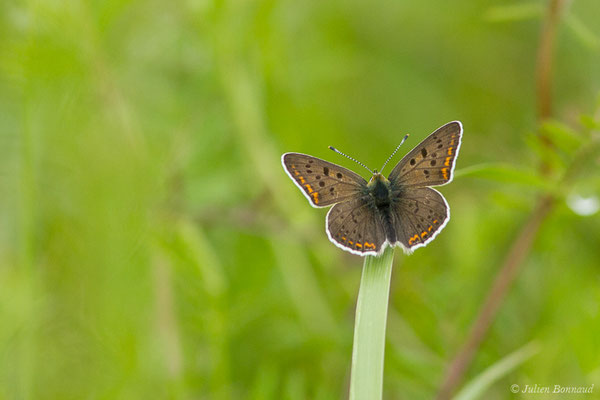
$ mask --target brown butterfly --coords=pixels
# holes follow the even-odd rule
[[[386,179],[378,170],[372,171],[363,164],[331,147],[335,151],[355,161],[370,171],[373,175],[368,182],[359,175],[348,169],[312,156],[298,153],[285,153],[282,157],[282,163],[285,171],[315,208],[333,205],[326,216],[326,231],[329,238],[335,245],[354,254],[363,255],[377,255],[382,253],[386,246],[400,246],[408,255],[415,249],[426,245],[445,227],[450,217],[449,207],[444,197],[430,186],[441,186],[452,181],[455,162],[461,145],[462,125],[459,121],[452,121],[437,129],[398,162]],[[406,139],[408,134],[384,164],[382,170]]]

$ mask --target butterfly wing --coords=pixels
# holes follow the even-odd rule
[[[458,121],[454,121],[444,125],[436,130],[420,143],[410,152],[404,157],[400,161],[394,168],[388,178],[392,184],[407,187],[415,187],[434,186],[446,184],[452,180],[455,163],[456,158],[458,154],[462,137],[462,124]]]
[[[340,248],[359,255],[380,254],[388,242],[400,246],[408,253],[428,243],[442,230],[449,220],[449,208],[443,196],[434,189],[427,187],[446,184],[452,180],[455,161],[460,147],[462,135],[462,126],[460,122],[454,121],[440,127],[419,144],[400,161],[389,175],[393,197],[389,215],[384,218],[370,199],[366,181],[359,175],[347,169],[311,156],[297,153],[287,153],[282,156],[282,163],[286,172],[306,196],[313,207],[323,207],[334,204],[326,217],[326,229],[329,239]]]
[[[285,153],[282,157],[282,162],[284,169],[288,175],[301,190],[305,195],[313,207],[323,207],[348,200],[356,197],[361,194],[366,187],[366,180],[359,175],[345,168],[318,158],[303,154],[297,153]]]
[[[339,203],[333,206],[328,213],[326,219],[326,229],[329,239],[337,246],[352,253],[362,255],[371,255],[380,254],[386,241],[386,236],[383,224],[379,215],[365,196],[359,196],[350,200]]]
[[[445,226],[450,219],[449,207],[445,199],[437,190],[426,187],[415,187],[405,193],[394,201],[392,208],[393,221],[397,239],[399,241],[394,244],[400,244],[407,253],[411,253],[414,249],[424,246],[434,238]]]

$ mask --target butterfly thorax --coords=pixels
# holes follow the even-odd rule
[[[378,208],[383,207],[389,206],[391,199],[390,181],[381,174],[375,171],[367,186],[368,187],[369,195],[375,200],[375,204]]]

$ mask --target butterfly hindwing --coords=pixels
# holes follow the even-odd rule
[[[326,228],[329,239],[335,244],[340,247],[355,254],[365,255],[370,254],[379,254],[383,248],[386,238],[386,234],[380,216],[370,203],[367,197],[362,196],[336,204],[329,211],[326,218]]]
[[[462,124],[458,121],[454,121],[444,125],[436,130],[420,143],[401,160],[394,168],[390,174],[388,179],[393,183],[407,187],[415,187],[434,186],[446,184],[452,180],[455,162],[460,146],[462,134]]]
[[[318,158],[299,153],[285,153],[282,157],[282,163],[286,172],[306,196],[313,207],[324,207],[353,198],[357,197],[366,186],[366,181],[359,175],[345,168]]]
[[[397,239],[404,248],[409,252],[417,248],[425,245],[435,237],[443,228],[449,220],[449,208],[445,199],[439,192],[434,189],[426,187],[416,187],[404,193],[395,203],[392,210]]]

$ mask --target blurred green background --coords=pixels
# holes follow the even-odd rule
[[[573,398],[600,398],[600,218],[593,206],[600,193],[600,159],[597,153],[580,153],[600,125],[600,28],[600,1],[576,0],[565,9],[557,33],[554,82],[556,120],[544,128],[557,139],[553,176],[538,176],[541,149],[536,143],[535,61],[546,1],[276,1],[103,1],[11,0],[0,3],[0,399],[342,399],[347,396],[354,312],[363,259],[341,251],[328,241],[324,229],[325,210],[312,208],[282,170],[279,157],[286,151],[305,152],[369,174],[326,148],[331,144],[377,169],[406,133],[411,133],[401,155],[442,124],[459,118],[466,128],[454,182],[441,190],[451,206],[452,220],[435,241],[408,258],[396,250],[387,336],[384,394],[385,399],[430,399],[436,394],[449,361],[460,348],[512,240],[532,210],[540,191],[556,190],[560,196],[463,382],[471,382],[501,359],[533,341],[539,351],[498,378],[480,397],[488,399],[520,398],[509,391],[510,384],[595,386],[595,393]],[[586,162],[571,186],[555,188],[558,178],[577,157]],[[581,209],[582,198],[589,198],[589,210]]]

